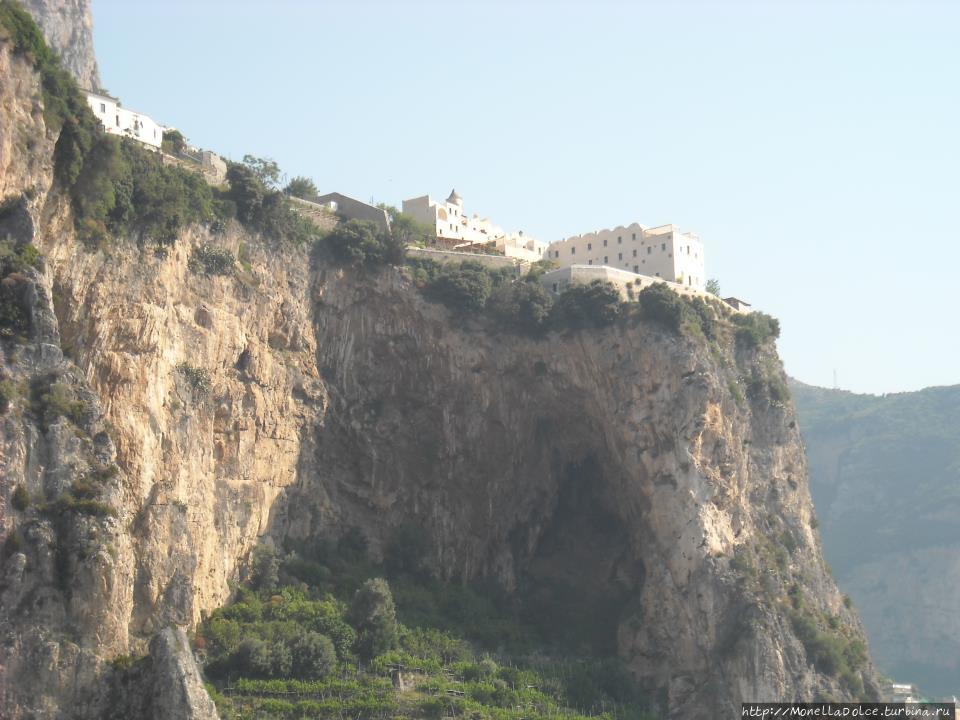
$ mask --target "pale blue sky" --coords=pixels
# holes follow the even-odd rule
[[[445,196],[453,186],[464,196],[466,209],[545,240],[636,221],[649,226],[670,222],[700,234],[706,245],[707,275],[720,279],[724,293],[739,295],[782,320],[780,349],[788,372],[806,382],[831,386],[835,369],[841,388],[878,393],[960,382],[955,291],[960,242],[955,210],[960,199],[960,3],[938,2],[445,2],[167,1],[94,0],[95,41],[104,85],[127,105],[181,129],[193,142],[238,160],[246,152],[274,157],[289,175],[309,174],[320,188],[398,205],[405,196]]]

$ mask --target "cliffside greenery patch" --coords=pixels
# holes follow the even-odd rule
[[[515,601],[498,590],[444,583],[431,578],[421,560],[428,547],[414,525],[396,530],[382,565],[367,558],[364,535],[354,530],[335,540],[325,540],[284,553],[263,545],[254,552],[250,587],[241,589],[236,602],[217,611],[199,627],[193,643],[204,658],[210,691],[223,718],[351,717],[356,719],[469,717],[478,720],[516,720],[532,717],[646,718],[644,698],[618,660],[551,643],[540,628],[525,623]]]

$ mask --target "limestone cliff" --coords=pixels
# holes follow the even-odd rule
[[[0,619],[3,706],[10,718],[102,717],[122,697],[143,699],[127,716],[148,716],[160,704],[183,718],[210,714],[197,690],[196,669],[170,627],[188,628],[227,600],[255,543],[337,535],[348,527],[359,527],[377,549],[400,522],[416,521],[430,533],[435,571],[448,579],[492,578],[513,589],[534,578],[565,578],[615,602],[611,625],[617,650],[670,717],[714,718],[736,712],[740,701],[870,695],[874,680],[868,660],[851,677],[835,678],[813,666],[814,652],[798,638],[796,616],[830,617],[847,640],[862,638],[859,622],[826,572],[814,530],[802,448],[791,406],[772,390],[784,381],[773,348],[671,333],[636,316],[603,330],[575,331],[535,340],[508,335],[479,320],[463,320],[426,301],[399,267],[366,274],[338,269],[319,252],[269,245],[235,224],[219,235],[204,227],[185,229],[167,254],[116,237],[107,250],[87,251],[75,239],[68,203],[51,185],[49,150],[28,72],[0,48],[0,56],[22,79],[0,112],[33,122],[34,146],[2,164],[6,228],[20,241],[32,240],[46,260],[13,280],[30,314],[23,337],[0,340],[9,405],[3,414]],[[191,273],[189,254],[200,243],[219,243],[248,259],[250,268],[227,278]],[[128,670],[122,656],[151,655]]]
[[[82,88],[98,90],[100,86],[99,72],[94,51],[91,0],[18,0],[33,17],[42,30],[48,45],[58,53],[65,68],[70,71]]]

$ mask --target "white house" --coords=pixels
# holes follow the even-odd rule
[[[164,128],[146,115],[122,107],[119,100],[103,94],[90,91],[85,91],[88,103],[108,134],[130,137],[157,149],[161,146]]]
[[[649,228],[634,223],[628,226],[622,226],[570,237],[550,244],[548,251],[548,258],[562,268],[578,265],[593,266],[607,266],[640,275],[663,279],[702,292],[706,284],[703,244],[697,235],[682,232],[673,224]]]
[[[476,214],[469,216],[463,211],[463,198],[453,190],[446,201],[436,200],[427,195],[406,200],[402,202],[402,212],[413,217],[418,222],[434,229],[437,238],[442,244],[451,248],[462,248],[472,245],[488,244],[489,249],[498,251],[506,256],[529,261],[541,260],[545,255],[548,244],[525,235],[521,232],[507,232],[486,218],[481,218]]]

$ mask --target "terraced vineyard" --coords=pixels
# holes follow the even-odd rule
[[[413,572],[392,572],[361,558],[333,560],[327,566],[292,553],[285,558],[261,557],[251,588],[241,590],[236,602],[215,612],[197,631],[194,642],[210,682],[208,686],[223,718],[237,720],[329,718],[357,720],[464,717],[476,720],[515,720],[600,717],[612,720],[650,718],[644,698],[617,659],[565,646],[562,627],[553,638],[524,620],[523,603],[488,592],[434,581]],[[375,577],[389,574],[390,584]]]

